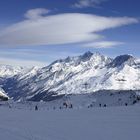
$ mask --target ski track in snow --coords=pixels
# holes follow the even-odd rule
[[[64,109],[60,110],[59,109],[53,110],[40,110],[36,111],[32,110],[18,109],[12,108],[10,109],[6,107],[0,107],[0,139],[3,140],[94,140],[92,139],[99,140],[139,140],[140,120],[140,110],[139,106],[130,106],[124,107],[117,107],[99,108],[95,108],[85,109],[87,108],[79,109],[67,109],[69,110]]]

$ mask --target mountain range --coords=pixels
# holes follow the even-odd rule
[[[3,95],[8,96],[15,100],[31,100],[35,101],[56,99],[66,95],[88,94],[102,90],[140,90],[140,60],[132,56],[127,54],[118,56],[115,58],[111,58],[98,53],[87,52],[82,55],[73,57],[68,57],[65,59],[60,59],[55,61],[49,65],[45,67],[41,68],[37,67],[28,68],[22,67],[16,67],[4,65],[0,65],[0,84],[1,90],[0,90]]]

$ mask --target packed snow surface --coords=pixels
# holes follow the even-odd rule
[[[135,106],[119,107],[94,108],[72,109],[63,109],[49,110],[45,109],[36,111],[23,108],[21,109],[9,108],[0,106],[0,139],[3,140],[139,140],[140,138],[139,134],[140,126],[140,106],[136,105]]]

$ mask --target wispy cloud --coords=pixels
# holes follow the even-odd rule
[[[79,1],[72,5],[72,7],[78,8],[82,8],[93,7],[99,6],[100,4],[107,1],[108,0],[79,0]]]
[[[35,66],[40,66],[41,67],[49,65],[48,64],[48,63],[40,61],[29,60],[15,59],[8,58],[2,57],[0,57],[0,64],[3,64],[15,66],[24,66],[28,67]]]
[[[36,19],[40,18],[44,15],[48,14],[50,11],[50,10],[43,8],[35,8],[37,9],[33,9],[29,10],[24,14],[25,18],[30,19]]]
[[[68,51],[62,51],[64,50],[58,51],[50,50],[46,49],[35,49],[31,47],[31,48],[26,49],[18,48],[20,49],[10,48],[6,50],[1,50],[0,53],[0,64],[8,64],[22,66],[45,66],[49,64],[58,59],[62,59],[67,57],[70,56],[77,56],[81,54],[81,53],[72,52]],[[45,46],[43,47],[45,48]]]
[[[102,38],[102,36],[98,34],[98,32],[109,29],[131,24],[137,23],[139,21],[138,20],[134,18],[124,17],[105,17],[96,15],[88,14],[74,13],[60,14],[48,16],[40,16],[46,11],[34,12],[37,10],[33,9],[35,10],[29,10],[37,14],[33,15],[35,14],[29,14],[30,12],[28,11],[26,14],[27,19],[15,24],[3,29],[4,30],[0,30],[0,44],[3,45],[10,45],[8,46],[17,45],[55,45],[62,44],[77,43],[91,41]]]
[[[99,42],[95,42],[84,44],[83,47],[96,48],[110,48],[118,46],[125,44],[124,42],[110,41],[97,41]]]

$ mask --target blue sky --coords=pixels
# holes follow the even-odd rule
[[[58,0],[60,1],[52,0],[1,0],[0,3],[0,64],[17,65],[33,66],[34,65],[43,66],[47,65],[53,61],[60,58],[64,58],[68,56],[72,56],[79,55],[87,51],[98,52],[111,57],[114,57],[121,54],[131,54],[139,58],[140,56],[140,40],[139,42],[140,34],[140,7],[139,9],[140,1],[138,0],[71,0]]]

